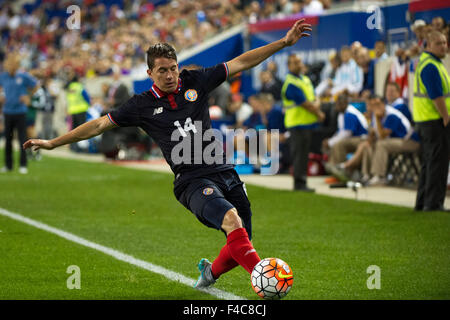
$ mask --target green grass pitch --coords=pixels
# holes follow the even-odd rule
[[[253,211],[253,243],[261,257],[278,257],[287,262],[294,271],[294,286],[285,299],[450,299],[450,214],[441,212],[418,213],[406,208],[316,195],[274,190],[248,185],[247,188]],[[92,163],[44,157],[42,161],[30,163],[28,176],[14,172],[0,175],[0,207],[163,267],[195,279],[199,276],[195,266],[202,256],[214,260],[226,238],[221,232],[205,227],[175,199],[172,190],[172,175],[124,168],[100,163]],[[55,235],[0,215],[0,299],[217,299],[212,296],[140,268],[117,260],[100,252],[66,240]],[[259,299],[251,288],[249,276],[242,267],[238,267],[221,277],[215,287],[249,299]],[[68,290],[66,283],[69,275],[66,270],[69,265],[78,265],[81,271],[81,289]],[[373,264],[380,268],[380,289],[369,290],[367,286],[367,268]]]

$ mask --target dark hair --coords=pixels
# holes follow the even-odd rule
[[[394,82],[390,81],[392,82],[388,82],[386,85],[386,87],[390,85],[390,86],[394,86],[397,90],[398,91],[400,92],[401,91],[400,87],[398,83]]]
[[[368,100],[373,100],[378,99],[382,101],[383,101],[383,98],[381,96],[374,93],[371,93],[367,99]]]
[[[256,98],[261,101],[270,103],[271,104],[275,103],[274,102],[274,98],[272,94],[270,93],[260,93],[256,95]]]
[[[177,57],[175,49],[170,45],[166,43],[156,43],[158,44],[151,45],[147,51],[147,63],[150,70],[154,69],[154,65],[155,59],[162,57],[169,59],[173,59],[177,62]]]
[[[350,100],[349,93],[347,89],[345,89],[345,90],[338,94],[337,98],[336,99],[336,103],[340,104],[341,105],[348,105]]]

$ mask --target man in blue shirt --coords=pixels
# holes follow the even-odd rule
[[[311,81],[307,76],[302,74],[304,67],[301,58],[292,53],[288,58],[288,67],[289,73],[286,77],[282,89],[282,94],[283,106],[285,109],[285,125],[290,134],[289,141],[289,145],[293,167],[294,185],[294,190],[306,192],[314,192],[315,190],[307,186],[308,160],[310,148],[313,136],[313,130],[319,126],[319,122],[323,122],[325,115],[320,108],[320,101],[315,97],[314,88]]]
[[[31,97],[37,89],[37,80],[27,73],[18,72],[20,65],[20,59],[18,55],[9,54],[4,62],[4,69],[7,71],[0,73],[0,85],[3,89],[4,94],[1,99],[2,100],[4,117],[4,133],[6,141],[5,146],[5,167],[0,170],[3,172],[11,171],[13,167],[12,145],[13,133],[16,129],[21,146],[27,139],[26,132],[26,119],[27,107],[31,101]],[[20,160],[20,165],[19,172],[23,174],[27,174],[27,158],[25,150],[21,149]]]
[[[335,107],[338,114],[338,130],[332,137],[323,140],[322,146],[325,151],[330,150],[330,158],[329,162],[334,165],[345,162],[347,153],[354,152],[360,143],[367,138],[368,128],[367,118],[355,107],[349,104],[349,95],[346,90],[337,97]]]
[[[395,82],[388,82],[386,86],[385,95],[386,100],[387,104],[393,107],[399,111],[403,113],[402,114],[406,116],[408,120],[412,123],[412,116],[407,103],[406,102],[401,96],[400,88],[398,84]]]
[[[428,34],[425,51],[421,55],[415,73],[414,80],[413,117],[420,137],[422,162],[416,201],[415,210],[422,211],[444,210],[444,204],[447,188],[447,180],[449,164],[449,152],[450,130],[449,122],[450,104],[450,77],[441,59],[445,58],[448,49],[446,36],[438,31],[433,31]]]
[[[414,131],[409,121],[401,112],[394,108],[386,105],[380,97],[373,95],[368,99],[368,106],[373,112],[372,125],[377,138],[374,148],[365,148],[363,155],[363,163],[370,163],[370,172],[363,170],[363,175],[373,175],[369,181],[369,185],[374,185],[385,184],[385,179],[387,171],[388,159],[390,153],[413,152],[417,152],[420,146],[418,136]]]

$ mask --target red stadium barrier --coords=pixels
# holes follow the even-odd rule
[[[420,12],[430,10],[441,9],[450,7],[450,1],[446,0],[414,0],[416,1],[411,1],[409,4],[409,11],[412,12]]]

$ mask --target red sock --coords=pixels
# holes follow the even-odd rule
[[[233,259],[237,262],[243,267],[251,274],[255,265],[261,260],[256,251],[252,245],[248,237],[247,231],[243,227],[235,230],[228,234],[227,239],[227,244],[229,252]]]
[[[230,253],[227,245],[225,245],[221,250],[218,257],[213,261],[211,268],[212,273],[214,278],[217,279],[223,274],[229,271],[235,267],[239,265],[232,257]]]

